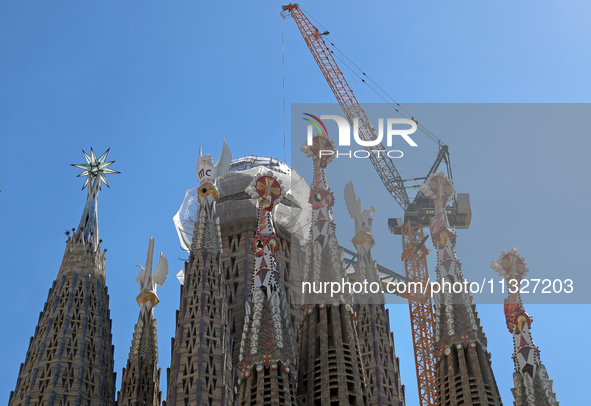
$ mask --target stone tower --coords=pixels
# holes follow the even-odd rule
[[[547,371],[540,358],[539,350],[533,341],[530,330],[533,319],[525,311],[522,299],[519,292],[522,279],[526,276],[529,270],[524,262],[524,258],[517,255],[516,250],[513,249],[502,253],[499,259],[492,262],[491,266],[501,276],[506,278],[508,295],[504,302],[504,309],[508,330],[513,335],[514,347],[513,359],[515,364],[515,371],[513,375],[514,386],[512,390],[515,406],[559,406],[553,388],[553,383],[549,378]]]
[[[211,406],[215,405],[228,406],[233,404],[232,387],[232,342],[229,331],[229,315],[225,279],[222,264],[223,245],[219,219],[216,210],[216,203],[219,198],[217,180],[228,171],[232,157],[225,140],[217,165],[213,165],[212,155],[207,154],[203,155],[200,150],[197,168],[197,175],[200,185],[196,191],[199,203],[198,216],[191,246],[189,262],[185,265],[184,282],[181,288],[180,306],[177,312],[175,337],[172,341],[171,367],[167,370],[168,386],[166,405],[171,406],[202,405]]]
[[[430,231],[433,243],[437,251],[437,280],[441,287],[441,292],[435,295],[435,341],[437,406],[454,406],[458,405],[471,406],[498,406],[502,405],[500,396],[491,366],[490,355],[486,347],[487,342],[471,295],[463,288],[456,294],[451,287],[455,283],[463,284],[464,279],[461,270],[461,265],[455,253],[456,233],[451,230],[447,216],[446,205],[455,193],[452,182],[441,173],[430,175],[420,189],[422,193],[435,200],[436,212],[430,223]]]
[[[255,261],[250,291],[246,304],[244,322],[239,357],[237,388],[237,402],[238,406],[263,405],[296,405],[295,348],[288,305],[281,281],[280,266],[276,257],[280,242],[276,234],[272,210],[285,194],[281,180],[274,176],[273,172],[257,175],[245,191],[259,203],[258,227],[254,236],[252,249]]]
[[[239,360],[246,305],[252,285],[252,275],[255,264],[255,254],[253,250],[253,239],[257,232],[259,208],[257,203],[245,190],[257,174],[271,170],[276,178],[280,179],[287,192],[281,204],[274,206],[273,217],[276,237],[279,243],[275,256],[281,277],[279,283],[285,294],[292,331],[292,343],[297,341],[297,329],[301,323],[300,307],[293,304],[301,278],[293,265],[292,244],[306,227],[309,221],[309,208],[308,201],[309,189],[304,179],[283,162],[273,158],[257,156],[245,156],[233,160],[228,173],[217,181],[219,196],[216,206],[216,212],[219,218],[221,234],[222,253],[221,258],[224,287],[229,310],[228,320],[230,336],[234,344],[228,353],[234,370],[234,384],[238,383],[237,368],[242,364]],[[184,201],[175,219],[182,245],[189,251],[194,232],[194,226],[199,216],[198,195],[198,187],[187,191]],[[294,211],[301,212],[300,216]]]
[[[156,323],[154,316],[154,307],[160,302],[156,293],[156,285],[162,286],[168,273],[168,264],[166,258],[161,254],[154,274],[152,274],[152,263],[154,248],[154,238],[150,237],[147,259],[145,268],[141,267],[141,271],[136,280],[140,286],[140,293],[136,299],[140,308],[140,313],[135,327],[131,346],[126,367],[123,367],[121,388],[117,396],[117,406],[160,406],[162,394],[160,390],[160,370],[157,366],[158,358],[158,349]]]
[[[311,405],[368,405],[367,388],[355,325],[355,314],[351,306],[352,298],[330,298],[326,293],[315,297],[303,295],[303,303],[317,303],[305,305],[299,345],[298,395],[300,404]],[[312,217],[309,240],[306,244],[305,282],[339,281],[344,277],[342,253],[339,249],[332,212],[335,197],[328,185],[326,174],[326,168],[333,155],[320,156],[320,151],[334,151],[334,143],[323,134],[314,136],[311,145],[303,145],[302,150],[314,162],[313,181],[310,191],[310,202],[312,206]]]
[[[358,252],[358,258],[355,268],[356,281],[367,281],[380,289],[376,293],[355,295],[355,308],[358,316],[357,323],[357,330],[367,385],[369,402],[370,406],[401,406],[405,404],[404,392],[399,373],[399,361],[395,354],[394,338],[390,328],[388,311],[385,307],[385,297],[381,290],[382,285],[377,268],[377,264],[372,257],[371,248],[376,244],[372,235],[374,206],[370,206],[369,209],[362,209],[361,200],[356,196],[353,183],[349,182],[345,187],[344,194],[346,204],[349,214],[355,221],[355,234],[352,241]]]
[[[110,318],[105,273],[104,254],[101,250],[98,232],[97,209],[98,195],[102,182],[108,186],[105,175],[119,172],[109,168],[113,161],[106,162],[108,150],[98,158],[91,148],[91,155],[84,153],[87,164],[74,165],[84,171],[78,176],[86,176],[84,187],[88,186],[86,202],[79,225],[68,238],[64,256],[57,277],[49,291],[48,297],[28,349],[25,360],[21,365],[15,389],[10,395],[9,406],[80,405],[112,406],[115,402],[115,375],[113,371],[113,351]]]

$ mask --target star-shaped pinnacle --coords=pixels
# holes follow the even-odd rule
[[[105,176],[107,174],[118,174],[119,172],[108,167],[116,161],[111,161],[105,162],[105,161],[110,149],[108,149],[99,157],[97,157],[92,148],[90,156],[83,150],[83,153],[87,163],[85,164],[71,164],[71,165],[84,171],[77,176],[79,177],[86,176],[85,182],[82,188],[83,189],[94,179],[98,177],[100,182],[104,183],[108,188],[109,186]]]

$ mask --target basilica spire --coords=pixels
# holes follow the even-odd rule
[[[222,257],[223,253],[222,238],[216,204],[220,196],[217,181],[228,172],[233,157],[225,140],[218,161],[214,166],[212,155],[203,153],[200,147],[196,171],[199,184],[196,191],[198,202],[197,216],[192,237],[189,261],[181,273],[183,282],[180,295],[180,305],[177,313],[175,337],[172,341],[171,367],[167,370],[168,387],[166,405],[171,406],[198,405],[215,405],[228,406],[233,405],[232,378],[232,339],[229,329],[229,311]],[[181,243],[187,242],[182,238]]]
[[[486,338],[469,290],[457,292],[445,287],[465,282],[461,269],[461,264],[455,252],[456,234],[451,228],[447,215],[446,205],[456,195],[452,181],[440,172],[436,174],[431,174],[420,188],[421,192],[435,201],[435,213],[430,222],[430,231],[433,243],[437,251],[437,282],[443,287],[441,292],[436,294],[435,329],[436,380],[438,405],[446,406],[475,405],[501,406],[502,402],[491,366],[490,355],[486,347]]]
[[[154,238],[150,237],[147,259],[145,268],[138,265],[141,270],[136,280],[139,284],[140,292],[136,299],[140,308],[139,317],[134,329],[134,333],[126,367],[123,368],[121,389],[118,395],[118,406],[159,406],[161,402],[161,392],[159,388],[160,380],[160,370],[157,366],[158,358],[158,351],[156,321],[154,317],[154,307],[160,302],[156,293],[157,286],[162,286],[168,274],[168,263],[165,256],[161,253],[155,270],[152,274],[152,268],[154,248]]]
[[[73,235],[69,235],[63,259],[56,279],[52,285],[33,337],[31,339],[25,360],[20,369],[15,390],[10,396],[9,406],[48,405],[70,405],[113,406],[115,402],[115,377],[113,371],[113,352],[108,290],[106,286],[105,263],[104,253],[100,252],[100,242],[98,238],[97,199],[101,182],[107,184],[105,175],[118,172],[108,168],[113,162],[105,162],[108,150],[98,158],[91,148],[91,155],[84,153],[87,163],[73,166],[84,170],[79,176],[86,176],[84,187],[89,187],[80,225]]]
[[[509,332],[513,335],[514,349],[513,356],[515,371],[513,375],[514,386],[512,390],[515,406],[558,406],[553,388],[553,382],[549,378],[547,371],[540,358],[540,351],[533,341],[530,329],[533,321],[532,317],[525,312],[524,305],[520,293],[521,282],[529,271],[526,265],[524,258],[518,255],[515,249],[502,252],[500,258],[492,262],[491,266],[498,274],[506,279],[507,284],[508,296],[504,301],[504,311]]]
[[[299,344],[298,383],[298,399],[301,404],[343,404],[368,405],[367,387],[356,329],[355,311],[348,302],[352,304],[351,298],[332,298],[325,292],[315,297],[306,293],[303,298],[305,304]],[[306,249],[306,260],[304,272],[305,281],[315,283],[322,281],[339,281],[345,277],[342,258],[335,231],[336,226],[332,214],[334,195],[328,184],[326,168],[335,155],[325,153],[335,150],[334,142],[324,134],[313,136],[310,145],[306,144],[300,149],[314,161],[313,182],[310,189],[310,203],[312,207],[310,234]]]
[[[289,312],[289,307],[281,280],[280,270],[276,255],[281,246],[275,230],[275,221],[273,217],[273,209],[285,195],[284,187],[271,170],[265,174],[257,174],[245,192],[258,201],[258,224],[255,234],[253,248],[255,259],[254,270],[252,274],[252,283],[245,309],[244,325],[240,349],[238,373],[238,392],[237,405],[244,406],[253,404],[262,405],[296,405],[295,346],[292,340],[293,335]]]
[[[366,377],[369,402],[369,406],[400,406],[405,404],[404,392],[399,373],[399,361],[395,354],[394,337],[390,328],[388,311],[385,307],[385,297],[382,292],[365,292],[355,295],[355,309],[358,315],[357,322],[357,330],[361,355]],[[374,205],[364,209],[360,198],[356,195],[353,183],[349,182],[345,185],[344,193],[345,201],[350,217],[355,220],[355,235],[351,241],[357,249],[358,259],[355,265],[355,279],[361,282],[366,281],[371,284],[381,285],[381,279],[377,267],[377,263],[372,256],[372,248],[375,244],[372,232],[374,221],[373,214],[375,210]]]

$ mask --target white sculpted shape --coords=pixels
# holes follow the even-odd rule
[[[213,158],[211,154],[202,154],[202,148],[199,149],[199,155],[196,172],[200,184],[209,183],[215,183],[216,179],[223,176],[228,172],[232,159],[232,154],[225,140],[217,163],[213,166]]]
[[[353,184],[351,181],[346,184],[344,191],[345,201],[350,217],[355,220],[355,232],[356,234],[363,231],[371,234],[373,227],[373,219],[372,215],[375,211],[375,207],[371,206],[367,209],[363,209],[360,198],[356,196]]]
[[[149,246],[146,263],[146,269],[140,265],[137,265],[141,270],[136,280],[138,283],[141,291],[147,290],[156,293],[156,286],[162,286],[166,279],[168,272],[168,263],[166,258],[161,251],[155,272],[152,274],[154,243],[154,237],[150,237]]]

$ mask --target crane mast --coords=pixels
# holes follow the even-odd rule
[[[384,154],[374,154],[373,152],[385,149],[381,143],[374,146],[363,146],[369,153],[369,157],[386,188],[405,211],[405,224],[391,224],[392,233],[402,234],[403,250],[402,258],[405,263],[406,276],[412,281],[425,283],[429,280],[427,266],[427,250],[424,246],[423,222],[417,223],[408,220],[406,215],[411,203],[402,179],[391,158]],[[306,17],[297,4],[283,6],[283,18],[292,15],[305,41],[331,89],[351,125],[358,119],[360,138],[366,141],[377,140],[377,134],[360,105],[324,41],[320,32]],[[433,307],[429,291],[424,294],[418,293],[408,295],[420,406],[436,406],[435,381],[435,365],[433,335]],[[413,207],[418,206],[413,202]]]

